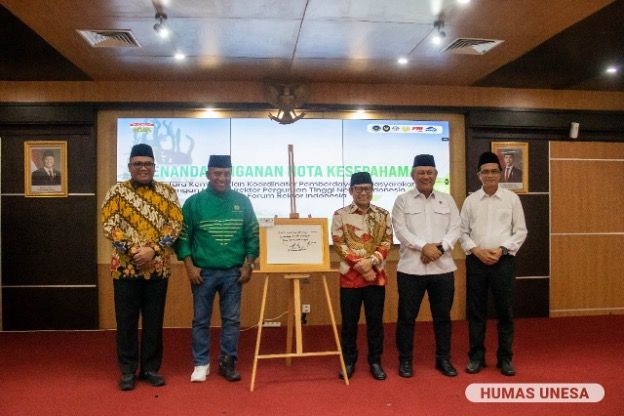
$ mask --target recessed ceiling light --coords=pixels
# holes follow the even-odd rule
[[[606,73],[610,74],[614,74],[618,72],[618,68],[614,66],[610,66],[606,69]]]
[[[471,1],[469,0],[457,0],[457,3],[462,4],[467,4]]]
[[[440,35],[436,34],[432,36],[431,41],[434,45],[440,45],[442,41],[442,37]]]
[[[399,62],[397,63],[401,65],[405,65],[410,61],[405,57],[400,57],[401,58],[398,58],[397,62]]]
[[[184,60],[186,57],[186,55],[180,52],[179,52],[174,55],[174,58],[179,61]]]

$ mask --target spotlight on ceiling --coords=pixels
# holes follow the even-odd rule
[[[400,57],[399,59],[398,57],[397,63],[400,65],[405,65],[409,63],[409,60],[405,57]]]
[[[606,70],[605,72],[608,74],[616,74],[618,72],[618,68],[614,66],[609,66]]]
[[[434,21],[434,33],[431,39],[432,43],[436,44],[434,45],[439,45],[446,36],[446,32],[443,30],[444,26],[444,21],[441,19]]]
[[[153,27],[155,32],[157,33],[159,37],[163,38],[163,39],[168,37],[170,32],[166,25],[167,15],[163,13],[157,13],[155,17],[156,21],[156,22]]]

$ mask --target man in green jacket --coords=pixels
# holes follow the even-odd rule
[[[210,155],[207,176],[209,183],[207,189],[192,196],[184,203],[182,210],[184,219],[182,232],[176,246],[176,252],[179,259],[183,261],[192,287],[194,310],[192,326],[192,349],[195,367],[191,377],[191,382],[204,382],[209,373],[210,363],[210,326],[214,296],[219,292],[222,326],[221,331],[219,361],[219,374],[229,381],[239,381],[240,375],[235,368],[240,328],[241,285],[249,281],[259,250],[258,223],[250,200],[244,195],[231,189],[231,159],[229,155]]]

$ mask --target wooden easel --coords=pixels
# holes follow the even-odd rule
[[[258,328],[250,386],[250,391],[254,391],[258,360],[265,359],[286,358],[286,364],[290,365],[292,357],[303,357],[326,356],[336,355],[339,357],[341,372],[346,375],[346,369],[343,357],[337,328],[326,277],[326,272],[334,272],[336,271],[328,270],[322,273],[322,280],[324,288],[326,303],[328,308],[331,324],[336,346],[336,350],[309,352],[303,352],[303,343],[301,317],[301,301],[300,290],[301,280],[310,278],[311,274],[284,274],[283,277],[291,282],[291,295],[289,299],[289,303],[286,348],[286,352],[279,354],[260,354],[260,349],[265,310],[268,291],[269,281],[271,274],[267,273],[265,276],[258,324]],[[293,343],[293,321],[294,327],[295,351],[292,351]],[[348,377],[344,377],[345,384],[349,385]]]
[[[294,172],[294,155],[293,146],[289,144],[288,149],[289,168],[290,202],[291,212],[288,219],[275,219],[275,225],[310,227],[319,227],[322,235],[320,242],[323,246],[316,248],[322,250],[322,259],[318,262],[306,264],[296,261],[297,264],[271,264],[268,260],[269,242],[266,229],[260,228],[261,253],[260,260],[260,273],[266,273],[263,290],[258,325],[258,329],[251,378],[250,391],[254,391],[258,360],[265,359],[286,358],[286,364],[290,366],[292,357],[305,357],[338,355],[344,379],[345,385],[349,384],[332,306],[326,275],[330,272],[337,272],[329,268],[329,251],[327,245],[327,219],[300,218],[296,210]],[[323,282],[326,302],[337,349],[328,351],[303,352],[303,344],[301,318],[301,281],[310,279],[312,272],[321,273]],[[291,295],[289,299],[287,333],[286,352],[282,354],[260,354],[260,349],[269,281],[271,274],[280,274],[291,283],[290,288]],[[293,331],[293,322],[294,325],[295,352],[292,351]]]

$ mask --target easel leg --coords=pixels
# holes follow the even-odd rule
[[[341,346],[339,335],[338,333],[330,295],[328,286],[326,278],[326,275],[323,275],[323,282],[326,299],[329,312],[332,329],[333,331],[337,349],[338,350],[341,369],[344,376],[345,385],[349,385],[349,381],[343,356]]]
[[[303,354],[302,339],[302,334],[301,311],[301,302],[300,283],[300,279],[296,278],[298,279],[293,279],[294,289],[294,319],[295,321],[296,351],[297,354]]]
[[[293,331],[294,315],[294,293],[295,289],[293,280],[291,280],[290,285],[291,296],[289,296],[288,303],[287,325],[286,344],[286,352],[290,354],[293,349],[293,339],[294,335]],[[292,357],[287,357],[285,360],[287,366],[290,366],[292,362]]]
[[[267,296],[269,279],[269,275],[266,275],[264,284],[259,317],[256,343],[251,378],[250,391],[253,392],[254,391],[257,366],[262,334],[262,330],[263,326],[266,301]]]

